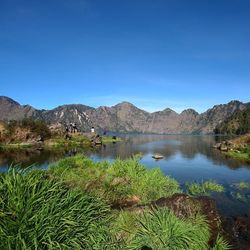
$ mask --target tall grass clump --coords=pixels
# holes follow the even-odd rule
[[[232,249],[228,242],[224,239],[223,238],[223,237],[219,235],[216,240],[214,247],[213,246],[212,250],[227,250]]]
[[[0,249],[112,249],[108,226],[110,221],[110,211],[108,206],[101,200],[89,194],[79,192],[74,190],[70,190],[61,183],[57,181],[47,179],[43,171],[19,172],[12,169],[8,173],[0,176]]]
[[[209,231],[208,225],[202,216],[198,215],[188,219],[181,219],[176,217],[172,211],[165,208],[159,208],[157,209],[148,210],[138,214],[128,214],[128,212],[123,213],[118,220],[117,229],[120,225],[121,232],[117,235],[125,237],[125,241],[126,243],[123,249],[144,249],[163,250],[191,249],[195,250],[198,249],[202,250],[208,249]]]
[[[192,182],[194,183],[188,183],[186,184],[188,193],[192,195],[202,194],[204,195],[208,195],[212,192],[224,192],[224,187],[216,182],[216,181],[213,180],[209,180],[202,183]]]
[[[89,191],[94,193],[111,203],[118,200],[129,199],[133,197],[140,201],[141,203],[148,202],[163,196],[167,197],[181,191],[180,190],[178,182],[171,178],[166,176],[158,169],[147,169],[139,163],[137,156],[126,160],[120,160],[118,159],[111,163],[103,162],[94,162],[82,156],[77,156],[64,159],[53,165],[49,169],[49,173],[52,178],[57,178],[66,182],[69,186],[86,191]]]

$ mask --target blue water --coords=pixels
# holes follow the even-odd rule
[[[29,151],[25,150],[8,152],[0,152],[0,171],[5,172],[11,164],[19,164],[24,167],[36,163],[36,167],[46,169],[49,164],[69,155],[73,155],[80,152],[88,156],[95,161],[103,161],[101,160],[111,161],[117,158],[125,159],[135,154],[141,154],[141,163],[149,168],[158,167],[166,174],[174,178],[180,182],[181,186],[185,189],[185,183],[194,181],[201,182],[211,179],[215,180],[226,187],[226,192],[218,194],[213,194],[213,198],[216,199],[220,212],[226,215],[232,215],[246,213],[250,213],[250,190],[237,190],[233,184],[242,181],[250,182],[250,164],[247,162],[230,158],[220,152],[212,147],[217,142],[227,139],[226,137],[204,136],[178,135],[123,135],[124,141],[119,143],[103,145],[99,147],[95,147],[89,150],[77,149],[66,149],[58,151]],[[153,154],[160,154],[165,158],[157,161],[152,158]],[[241,200],[237,194],[240,193]]]

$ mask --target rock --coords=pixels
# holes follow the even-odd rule
[[[245,215],[243,216],[225,218],[222,220],[222,224],[224,232],[224,236],[228,241],[233,248],[231,249],[250,250],[250,215]]]
[[[133,206],[138,204],[140,201],[139,197],[135,196],[131,196],[133,197],[128,197],[130,198],[115,201],[111,206],[112,209],[122,209],[129,208]]]
[[[227,152],[228,151],[228,147],[226,145],[222,144],[220,148],[221,151]]]
[[[213,147],[217,149],[220,149],[221,145],[221,143],[216,143]]]
[[[157,160],[165,158],[161,155],[157,154],[156,154],[151,157]]]

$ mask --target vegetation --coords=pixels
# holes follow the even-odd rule
[[[249,189],[250,187],[250,183],[242,181],[240,182],[235,184],[235,186],[239,189]]]
[[[59,148],[67,146],[68,147],[73,147],[86,146],[90,146],[90,140],[86,137],[82,135],[77,133],[78,134],[74,134],[70,135],[70,139],[65,139],[62,135],[58,135],[54,137],[53,137],[45,142],[45,147],[54,148]]]
[[[157,199],[163,196],[167,197],[172,195],[175,193],[180,192],[179,184],[174,179],[167,177],[158,169],[147,169],[139,163],[137,157],[122,161],[118,159],[112,163],[104,162],[94,162],[82,156],[77,156],[63,159],[50,167],[48,172],[51,177],[64,181],[69,186],[78,189],[91,192],[103,198],[110,203],[136,200],[142,203]]]
[[[6,127],[6,132],[7,136],[12,138],[15,139],[14,137],[16,136],[16,132],[18,128],[22,129],[26,129],[33,133],[37,136],[40,136],[43,140],[47,139],[51,137],[51,133],[47,125],[44,121],[40,120],[24,119],[20,121],[14,121],[14,120],[9,122]]]
[[[189,249],[208,249],[209,230],[206,221],[202,216],[198,215],[188,218],[183,218],[181,219],[176,217],[173,212],[165,208],[161,208],[157,209],[153,209],[144,211],[142,213],[136,214],[129,212],[121,212],[115,223],[114,228],[120,233],[116,234],[122,237],[128,244],[126,249],[155,249],[159,250]]]
[[[86,134],[84,135],[81,133],[68,133],[67,135],[62,127],[56,128],[51,128],[51,130],[45,122],[40,120],[33,120],[29,118],[19,121],[11,121],[7,124],[8,123],[1,122],[0,127],[0,150],[7,150],[11,148],[18,148],[31,147],[35,145],[39,142],[39,146],[49,148],[55,149],[65,147],[91,147],[91,140],[90,135]],[[105,143],[116,142],[121,141],[121,138],[114,136],[104,136],[100,137],[100,142]]]
[[[250,160],[250,145],[249,145],[246,147],[238,148],[237,150],[233,150],[225,153],[227,154],[225,155],[228,155],[235,158],[246,160]]]
[[[222,192],[224,191],[224,187],[222,185],[218,184],[213,180],[209,180],[200,184],[195,182],[186,184],[188,193],[192,195],[202,194],[207,195],[208,195],[212,192]]]
[[[214,131],[217,134],[237,134],[237,135],[249,133],[250,131],[250,108],[247,109],[242,111],[238,111],[236,112],[230,117],[217,126]]]
[[[217,238],[215,245],[212,249],[213,250],[227,250],[231,249],[231,247],[226,240],[224,240],[222,236],[219,235]]]
[[[20,173],[13,169],[9,173],[0,176],[0,249],[102,249],[109,248],[112,241],[109,239],[108,230],[108,226],[110,221],[109,208],[103,201],[89,194],[70,190],[59,182],[52,180],[47,180],[44,172],[38,171]]]
[[[125,211],[119,210],[112,210],[108,204],[120,200],[126,200],[137,197],[137,201],[142,203],[149,202],[163,196],[169,196],[180,191],[178,183],[174,180],[163,175],[159,169],[148,170],[141,165],[136,157],[123,161],[118,159],[112,163],[104,162],[96,163],[82,156],[78,156],[66,158],[50,166],[49,171],[33,170],[24,171],[12,169],[7,173],[0,175],[0,249],[105,249],[109,250],[116,249],[120,250],[143,249],[161,250],[166,249],[208,249],[209,230],[208,224],[202,215],[196,212],[188,217],[178,217],[170,210],[166,208],[157,208],[144,207]],[[226,243],[222,238],[218,238],[215,249],[228,249]]]

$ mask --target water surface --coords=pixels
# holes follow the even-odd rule
[[[228,138],[220,136],[202,136],[180,135],[123,135],[124,141],[113,144],[108,144],[86,150],[74,148],[75,149],[65,149],[49,151],[45,150],[41,151],[37,150],[22,150],[4,151],[0,152],[0,169],[2,172],[7,170],[10,165],[19,163],[23,167],[35,164],[37,168],[46,168],[49,164],[58,160],[66,156],[73,155],[77,153],[83,153],[96,161],[103,160],[111,161],[116,158],[126,159],[132,155],[140,153],[142,156],[141,161],[147,168],[159,167],[163,172],[179,181],[185,191],[185,183],[194,181],[201,182],[211,179],[215,180],[226,187],[226,192],[212,195],[216,199],[220,212],[225,215],[235,215],[245,213],[250,213],[250,190],[237,190],[232,184],[242,181],[250,182],[250,165],[247,161],[236,160],[226,156],[212,147],[216,143]],[[157,153],[165,157],[161,160],[157,161],[152,158],[152,155]]]

